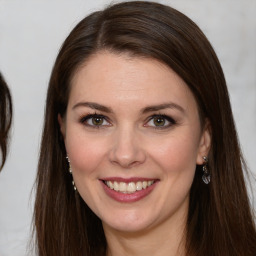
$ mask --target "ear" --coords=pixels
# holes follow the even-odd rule
[[[206,119],[205,125],[203,131],[201,135],[198,151],[197,158],[197,163],[198,165],[202,165],[204,162],[203,158],[204,156],[208,156],[210,150],[211,144],[211,129],[210,122],[207,120]]]
[[[63,137],[65,141],[66,129],[65,120],[62,118],[60,114],[58,114],[58,121],[60,128],[61,133],[63,136]]]

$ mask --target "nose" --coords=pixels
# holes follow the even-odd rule
[[[109,154],[109,159],[111,163],[121,166],[123,168],[131,168],[139,165],[143,163],[146,159],[146,155],[144,150],[143,149],[143,144],[139,137],[138,132],[136,132],[134,128],[126,126],[117,130],[112,136],[113,136],[111,148]]]

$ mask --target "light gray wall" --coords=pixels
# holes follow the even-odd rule
[[[14,119],[11,148],[6,165],[0,176],[0,256],[21,256],[26,255],[26,247],[30,234],[30,226],[32,214],[33,198],[30,194],[35,178],[44,108],[47,84],[53,63],[61,44],[67,35],[77,22],[88,13],[106,5],[110,1],[96,0],[92,1],[80,0],[67,1],[63,0],[0,0],[0,69],[10,86],[14,103]],[[168,0],[160,2],[177,8],[193,19],[204,31],[212,43],[221,61],[226,77],[229,89],[235,118],[243,150],[251,170],[256,174],[256,32],[256,0]]]

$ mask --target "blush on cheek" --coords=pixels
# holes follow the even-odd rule
[[[171,176],[187,174],[188,172],[190,177],[190,173],[193,177],[196,167],[197,149],[194,145],[192,138],[191,141],[183,141],[179,139],[174,139],[171,144],[170,142],[161,145],[161,147],[156,148],[151,153],[151,157],[154,158],[157,163],[161,165],[162,170],[166,170],[166,174]]]
[[[93,143],[84,143],[76,141],[72,141],[72,143],[68,144],[67,145],[67,150],[68,154],[71,164],[73,173],[77,173],[77,175],[80,171],[80,174],[85,173],[90,173],[94,171],[103,159],[104,158],[104,154],[98,145],[94,145]]]

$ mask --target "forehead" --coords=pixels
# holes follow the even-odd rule
[[[101,104],[131,104],[136,102],[158,104],[164,101],[175,101],[176,103],[183,102],[184,107],[188,107],[196,104],[194,97],[187,85],[173,70],[166,65],[154,59],[138,57],[132,57],[127,54],[116,54],[108,52],[99,52],[91,57],[79,68],[74,77],[71,85],[71,89],[69,101],[74,103],[81,100],[92,101],[100,101]]]

